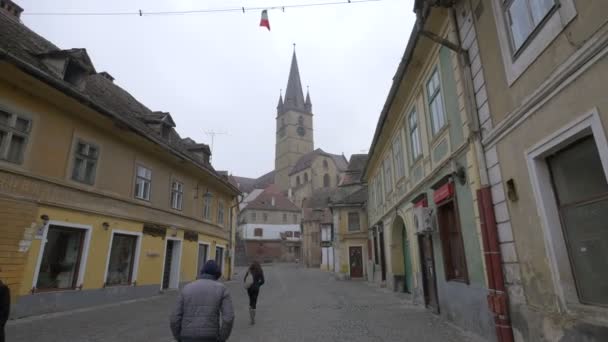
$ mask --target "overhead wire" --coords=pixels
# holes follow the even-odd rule
[[[210,13],[233,12],[241,12],[261,10],[283,10],[291,8],[317,7],[321,6],[338,5],[343,5],[385,1],[383,0],[344,0],[342,1],[310,3],[304,3],[288,5],[257,6],[253,7],[234,7],[191,10],[173,11],[153,11],[147,12],[140,9],[135,11],[121,12],[26,12],[22,13],[22,16],[107,16],[158,16],[199,14]]]

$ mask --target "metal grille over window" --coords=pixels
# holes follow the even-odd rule
[[[18,164],[22,163],[28,138],[31,128],[31,122],[29,119],[2,111],[0,111],[0,159],[5,160],[9,162]]]
[[[106,285],[130,285],[132,282],[133,272],[136,255],[135,256],[137,241],[137,237],[135,236],[123,234],[115,234],[113,237],[107,274]]]
[[[444,127],[446,123],[445,116],[445,112],[442,95],[441,91],[439,74],[438,70],[435,70],[432,75],[427,84],[427,88],[429,104],[429,108],[431,116],[432,132],[434,136]]]
[[[95,145],[79,141],[76,146],[76,149],[74,155],[74,162],[72,175],[72,179],[79,182],[90,184],[94,183],[99,150]]]
[[[151,182],[151,170],[139,165],[137,167],[136,181],[135,190],[135,197],[141,199],[146,200],[150,200]]]
[[[172,184],[171,201],[171,205],[173,209],[181,210],[183,206],[183,194],[184,190],[183,187],[184,187],[182,183],[177,181],[173,181]]]

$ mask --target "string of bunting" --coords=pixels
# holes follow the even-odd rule
[[[185,15],[194,14],[233,12],[243,12],[256,10],[280,10],[284,12],[286,10],[284,9],[295,8],[313,7],[335,5],[342,5],[373,2],[379,2],[385,0],[344,0],[342,1],[312,3],[306,3],[286,5],[282,5],[258,7],[239,7],[225,8],[205,9],[193,10],[171,11],[153,11],[147,12],[140,9],[136,11],[122,12],[24,12],[22,16],[141,16]]]

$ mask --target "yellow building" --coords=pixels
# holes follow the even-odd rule
[[[222,265],[224,278],[230,278],[238,190],[211,166],[209,146],[179,137],[170,113],[151,111],[114,83],[112,76],[105,72],[97,73],[85,49],[62,50],[27,28],[18,20],[19,11],[0,11],[0,278],[10,286],[14,304],[12,315],[18,317],[70,309],[157,294],[161,290],[178,288],[180,284],[194,280],[202,263],[208,259],[215,259]]]
[[[368,224],[366,206],[368,196],[366,184],[361,183],[361,172],[368,156],[364,154],[356,154],[351,156],[349,164],[340,184],[332,196],[329,206],[332,212],[334,229],[333,244],[335,256],[334,261],[335,265],[334,271],[339,279],[352,279],[365,278],[367,274],[367,264],[371,257],[370,249],[368,247]]]

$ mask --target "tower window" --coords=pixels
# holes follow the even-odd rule
[[[324,187],[329,187],[330,185],[330,178],[329,174],[326,173],[323,178],[323,183]]]
[[[308,180],[308,175],[306,172],[304,175],[304,183],[308,183],[309,179]]]
[[[328,169],[328,164],[327,160],[323,160],[323,167],[324,169]]]
[[[298,175],[296,178],[296,184],[298,187],[301,183],[300,178]]]

